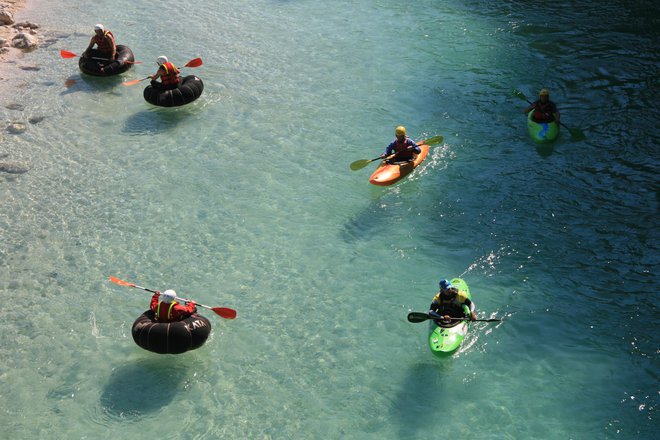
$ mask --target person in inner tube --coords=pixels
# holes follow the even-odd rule
[[[185,306],[176,301],[176,292],[173,290],[166,290],[161,295],[161,292],[157,292],[152,296],[150,309],[155,313],[158,322],[174,322],[183,320],[187,318],[197,311],[195,302],[193,301],[188,302]]]
[[[117,53],[115,40],[113,34],[108,30],[106,30],[103,24],[96,24],[94,28],[95,35],[92,37],[88,46],[81,56],[84,58],[88,58],[92,56],[91,51],[95,44],[97,47],[97,52],[100,57],[107,58],[108,63],[113,61],[116,59]],[[103,70],[101,66],[101,71]]]
[[[157,58],[158,70],[155,74],[150,76],[152,87],[164,90],[169,90],[178,88],[181,83],[180,73],[178,68],[174,64],[170,62],[166,56],[162,55]],[[156,81],[160,77],[160,82]]]
[[[433,300],[431,304],[429,313],[433,312],[438,315],[438,319],[444,324],[448,324],[452,322],[452,318],[465,318],[463,305],[468,306],[470,311],[470,321],[476,321],[475,304],[464,293],[453,287],[449,280],[444,279],[439,282],[440,290]]]
[[[385,151],[379,156],[384,159],[389,163],[393,163],[410,162],[414,160],[415,154],[421,153],[421,150],[417,143],[406,136],[406,130],[404,126],[398,126],[395,130],[395,140],[389,144]]]

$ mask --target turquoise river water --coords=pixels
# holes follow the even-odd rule
[[[131,439],[135,438],[246,439],[652,439],[658,434],[659,362],[658,265],[660,14],[657,1],[576,2],[393,0],[211,0],[164,2],[35,0],[16,17],[40,23],[43,46],[17,62],[30,68],[6,80],[0,102],[0,161],[31,168],[24,174],[0,173],[0,290],[4,301],[0,330],[2,439]],[[239,317],[230,321],[203,310],[214,328],[204,347],[181,355],[158,355],[139,348],[130,337],[133,320],[148,307],[149,293],[108,282],[111,275],[154,289],[171,288],[206,305],[234,308]],[[501,323],[474,323],[461,350],[448,359],[433,358],[427,346],[428,324],[407,322],[408,311],[426,311],[440,279],[461,276],[470,286],[479,318],[502,318]],[[443,134],[444,143],[431,147],[429,158],[407,179],[392,187],[374,187],[367,180],[377,163],[356,172],[349,169],[351,161],[379,156],[401,123],[415,140]],[[126,88],[120,83],[154,74],[160,53],[179,65],[200,56],[205,64],[183,73],[200,75],[206,88],[198,101],[176,109],[154,108],[141,98],[145,82]],[[59,49],[82,53],[97,22],[102,22],[143,62],[117,78],[94,78],[79,74],[76,59],[61,59]],[[567,127],[583,130],[587,140],[575,141],[565,128],[556,143],[538,148],[527,135],[523,102],[511,93],[516,88],[532,100],[541,86],[549,89]],[[12,121],[28,127],[18,134],[4,130]]]

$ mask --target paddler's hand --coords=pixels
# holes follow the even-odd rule
[[[451,317],[448,315],[444,315],[443,318],[443,322],[447,323],[451,322]]]
[[[471,321],[476,321],[476,314],[473,312],[472,311],[470,318]]]

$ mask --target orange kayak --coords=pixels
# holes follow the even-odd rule
[[[386,186],[394,184],[413,171],[417,166],[421,164],[428,155],[429,146],[424,144],[419,146],[422,152],[414,156],[413,162],[407,162],[399,164],[389,164],[383,161],[371,176],[369,180],[371,184],[382,186]]]

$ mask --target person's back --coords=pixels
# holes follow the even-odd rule
[[[149,77],[152,79],[151,83],[152,87],[165,90],[169,90],[177,88],[181,83],[180,73],[178,68],[174,64],[170,62],[166,56],[162,55],[157,58],[157,63],[159,66],[157,73]],[[160,82],[156,81],[160,77]]]
[[[185,306],[176,301],[176,292],[173,290],[167,290],[163,293],[157,292],[152,296],[150,309],[155,313],[157,322],[176,322],[187,318],[196,311],[196,306],[194,301],[189,302]]]

